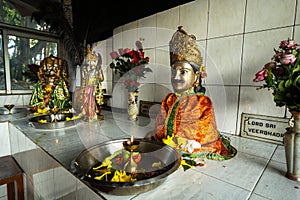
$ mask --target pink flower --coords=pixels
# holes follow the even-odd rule
[[[283,54],[280,60],[280,63],[283,64],[287,65],[288,64],[293,64],[295,62],[296,58],[293,54]]]
[[[281,51],[274,49],[275,53],[276,54],[272,57],[272,61],[273,60],[277,62],[280,62],[280,60],[282,57],[284,53]]]
[[[114,59],[118,58],[118,53],[115,51],[114,51],[110,53],[111,58]]]
[[[289,40],[285,40],[281,41],[281,42],[279,47],[285,50],[291,50],[296,49],[298,45],[296,44],[294,40],[293,40],[287,39]]]
[[[119,48],[121,49],[118,49],[120,55],[122,56],[125,52],[123,48]]]
[[[255,74],[255,78],[252,80],[255,82],[263,81],[265,78],[266,76],[267,78],[267,73],[266,69],[261,69],[260,71]]]
[[[110,63],[110,68],[114,69],[119,72],[120,76],[122,76],[127,73],[132,74],[136,76],[129,79],[124,81],[125,88],[129,90],[127,91],[136,91],[140,85],[140,83],[136,80],[142,77],[145,77],[145,72],[151,72],[152,70],[144,65],[149,63],[149,57],[144,57],[145,55],[143,51],[142,43],[139,40],[135,43],[138,49],[138,50],[131,49],[127,48],[122,48],[118,49],[120,56],[119,56],[117,52],[113,51],[110,55],[115,60]],[[133,69],[136,69],[133,71],[129,72],[129,71]]]
[[[142,42],[138,40],[137,42],[136,40],[136,45],[139,50],[142,51],[143,51],[143,49]]]

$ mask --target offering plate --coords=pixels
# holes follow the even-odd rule
[[[148,158],[152,158],[152,160],[159,160],[162,164],[162,166],[158,173],[148,171],[147,176],[141,179],[137,179],[136,181],[122,182],[99,180],[86,176],[97,163],[102,162],[108,157],[112,155],[116,152],[124,149],[124,143],[130,139],[123,139],[113,140],[93,146],[81,152],[71,163],[71,169],[73,169],[75,175],[92,188],[97,191],[101,191],[113,195],[129,195],[142,193],[154,189],[163,183],[169,175],[176,171],[179,167],[181,162],[181,155],[174,149],[166,144],[145,139],[135,139],[135,142],[138,141],[138,146],[134,151],[141,154],[141,159],[145,158],[149,160]],[[147,169],[148,166],[143,166]],[[148,174],[154,174],[152,176]],[[151,162],[149,162],[150,166]],[[137,168],[139,168],[138,164]]]
[[[59,129],[75,126],[75,121],[77,120],[67,120],[67,118],[73,119],[72,118],[76,115],[73,113],[60,113],[56,114],[49,114],[37,116],[30,118],[29,121],[30,125],[37,129],[42,129],[46,130],[51,129]]]

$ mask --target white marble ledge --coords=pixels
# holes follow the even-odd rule
[[[100,195],[91,193],[91,199],[101,199],[102,196],[107,199],[174,199],[175,197],[181,199],[245,199],[261,197],[268,199],[276,199],[276,195],[284,198],[285,195],[295,197],[300,195],[300,190],[293,189],[295,186],[300,187],[300,183],[293,182],[284,177],[285,167],[284,158],[281,158],[284,150],[281,145],[273,144],[232,135],[229,135],[232,145],[236,147],[238,151],[237,156],[227,161],[218,161],[206,160],[204,167],[198,167],[185,171],[181,168],[169,176],[159,187],[144,193],[136,195],[122,196],[111,195],[100,192]],[[129,137],[133,134],[137,137],[144,137],[153,126],[153,119],[146,119],[140,118],[137,123],[128,122],[126,113],[111,113],[105,110],[104,114],[105,120],[92,123],[81,122],[72,127],[66,129],[45,131],[35,129],[28,124],[28,119],[18,119],[10,122],[39,147],[52,157],[66,169],[70,171],[70,163],[78,154],[85,149],[102,142],[120,138]],[[284,182],[283,188],[290,188],[287,195],[282,189],[278,195],[278,182]],[[82,189],[87,186],[80,184]],[[275,177],[277,182],[271,182]],[[266,183],[268,183],[268,187],[264,188]],[[64,190],[59,192],[64,195]],[[274,162],[281,164],[274,165]]]

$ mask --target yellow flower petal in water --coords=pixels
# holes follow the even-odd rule
[[[108,171],[104,173],[100,176],[95,176],[94,179],[99,180],[101,180],[105,175],[112,174],[110,173],[112,172]]]
[[[100,166],[93,168],[93,170],[95,170],[106,167],[107,168],[111,168],[112,167],[111,164],[112,166],[112,161],[108,159],[104,159],[104,160],[101,164]]]
[[[127,175],[125,171],[117,170],[116,170],[114,175],[112,179],[110,180],[113,182],[131,182],[136,180],[137,179],[132,179],[131,175]]]

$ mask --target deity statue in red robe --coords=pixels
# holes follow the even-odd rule
[[[167,95],[162,102],[160,112],[157,117],[155,123],[155,130],[151,138],[165,143],[181,151],[185,165],[191,167],[199,164],[201,159],[205,158],[217,160],[224,160],[229,159],[235,156],[237,152],[235,148],[231,146],[229,140],[222,136],[217,129],[216,121],[212,102],[210,98],[204,95],[206,89],[202,86],[201,79],[206,76],[205,69],[202,62],[202,57],[197,45],[195,36],[189,35],[180,27],[174,34],[169,44],[170,52],[171,74],[171,81],[174,92]]]
[[[95,121],[98,119],[103,119],[101,112],[101,106],[104,102],[103,97],[103,91],[101,83],[104,79],[103,74],[101,67],[102,61],[101,56],[96,54],[91,48],[87,48],[87,54],[86,59],[84,65],[82,69],[82,84],[81,107],[81,115],[85,121]]]

